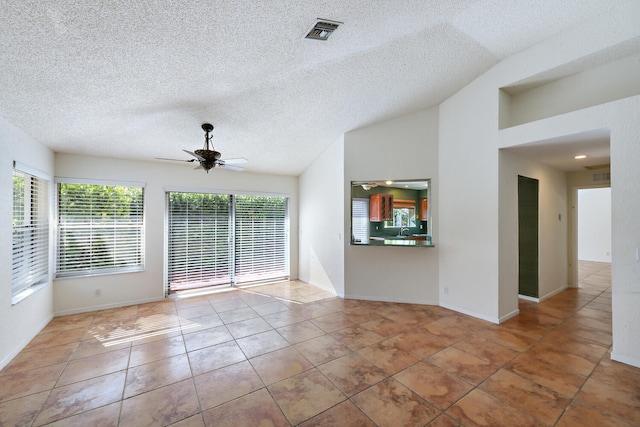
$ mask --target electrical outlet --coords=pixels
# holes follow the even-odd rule
[[[100,297],[101,295],[101,289],[95,289],[94,293],[94,297]]]
[[[450,288],[446,287],[444,289],[444,294],[447,295],[449,294],[449,289]]]

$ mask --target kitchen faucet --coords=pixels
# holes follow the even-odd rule
[[[401,228],[400,226],[399,234],[397,235],[402,236],[404,231],[408,231],[410,230],[409,227],[406,227],[402,226]]]

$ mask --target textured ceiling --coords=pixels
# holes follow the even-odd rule
[[[367,0],[263,0],[191,2],[162,1],[6,0],[0,3],[0,115],[57,152],[149,160],[161,157],[188,159],[182,149],[192,150],[203,146],[202,122],[214,124],[213,143],[224,158],[247,157],[247,170],[296,175],[345,132],[385,119],[439,104],[500,60],[629,1],[597,0],[393,0],[374,2]],[[302,38],[317,17],[345,22],[325,43]]]

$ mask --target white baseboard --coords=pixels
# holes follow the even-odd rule
[[[28,344],[32,339],[36,337],[53,318],[53,316],[51,316],[39,326],[34,333],[29,336],[25,337],[21,343],[17,346],[8,354],[0,361],[0,370],[7,366]]]
[[[611,354],[611,359],[615,361],[627,364],[636,367],[640,368],[640,360],[620,355],[613,352]]]
[[[568,289],[568,286],[566,285],[561,288],[557,289],[556,290],[549,293],[540,298],[540,301],[543,301],[556,295]]]
[[[448,304],[440,303],[439,305],[443,307],[457,312],[484,320],[492,323],[499,324],[501,319],[483,315],[483,314],[478,313]]]
[[[116,308],[147,303],[154,302],[162,301],[166,298],[162,297],[156,297],[158,298],[153,298],[137,300],[108,304],[93,306],[58,311],[54,313],[54,317],[56,317],[74,314],[83,313],[94,311]]]
[[[438,301],[428,300],[422,300],[410,299],[410,300],[399,298],[391,298],[371,296],[351,295],[346,295],[342,298],[351,299],[371,301],[387,302],[398,303],[406,303],[428,305],[439,305]]]
[[[516,309],[511,312],[499,318],[499,323],[502,323],[518,315],[519,313],[519,309]]]
[[[524,295],[518,294],[518,298],[521,299],[528,301],[539,303],[542,300],[539,298],[537,298]]]

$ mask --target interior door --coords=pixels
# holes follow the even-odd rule
[[[519,277],[519,294],[535,298],[539,297],[539,223],[539,180],[522,176],[518,176],[518,231]]]

